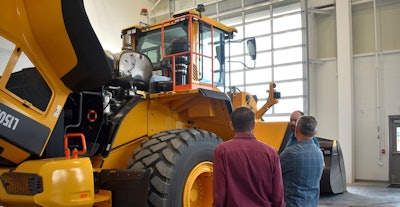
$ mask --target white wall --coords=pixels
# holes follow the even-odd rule
[[[318,132],[318,136],[323,138],[334,139],[338,140],[338,125],[337,121],[338,117],[338,107],[337,103],[338,97],[337,87],[338,83],[337,76],[336,64],[336,60],[323,60],[323,63],[315,64],[315,74],[316,78],[314,80],[314,94],[312,95],[316,100],[313,105],[311,102],[312,114],[316,115],[319,121]]]
[[[395,38],[384,37],[388,35],[398,37],[400,27],[397,16],[400,9],[398,1],[397,4],[385,6],[381,9],[378,8],[377,19],[377,54],[359,56],[354,58],[354,72],[355,100],[354,104],[355,108],[355,163],[355,179],[364,180],[378,180],[389,181],[389,128],[388,119],[389,115],[400,115],[400,81],[399,83],[400,73],[399,67],[400,61],[400,51],[391,51],[388,49],[398,48],[398,40],[393,41],[388,43],[387,41]],[[379,17],[386,17],[393,14],[392,18],[379,20]],[[384,155],[381,150],[385,151]]]
[[[382,99],[377,100],[377,96],[381,93],[381,89],[377,80],[378,74],[374,66],[376,65],[374,56],[368,56],[364,57],[354,57],[354,69],[355,77],[354,81],[355,85],[355,109],[355,148],[355,173],[356,179],[367,180],[387,180],[388,170],[388,160],[384,158],[380,151],[382,148],[383,141],[377,139],[385,139],[384,135],[386,130],[383,126],[385,120],[378,119],[378,114],[381,114],[384,110],[384,102],[386,98],[381,95]],[[378,136],[378,127],[382,129],[382,135]]]
[[[140,22],[144,22],[147,23],[147,18],[140,15],[141,8],[146,8],[150,10],[154,4],[154,0],[139,0],[141,1],[133,0],[85,0],[84,2],[86,11],[88,15],[91,22],[92,26],[96,33],[104,49],[115,53],[121,50],[122,43],[120,35],[121,35],[121,30],[135,25],[139,25]]]
[[[316,34],[317,50],[317,58],[320,63],[314,63],[311,68],[315,76],[310,80],[313,86],[311,110],[319,119],[318,136],[339,140],[350,139],[353,146],[351,151],[343,154],[345,159],[352,159],[354,166],[346,166],[346,170],[352,168],[352,180],[366,180],[389,181],[389,131],[388,116],[400,114],[400,50],[399,43],[400,25],[398,21],[400,13],[400,2],[392,1],[393,4],[383,4],[377,11],[376,40],[373,23],[373,9],[365,7],[353,11],[353,44],[355,55],[353,55],[353,98],[352,102],[354,119],[353,128],[354,134],[350,137],[339,137],[340,123],[348,121],[339,119],[339,107],[338,97],[342,95],[343,91],[339,91],[337,58],[331,56],[342,51],[336,51],[336,42],[331,37],[326,35],[326,31],[335,31],[332,27],[332,16],[321,16],[316,24],[317,30]],[[342,147],[347,142],[341,142]],[[385,150],[384,155],[381,150]]]
[[[399,68],[400,62],[400,52],[380,54],[377,59],[374,55],[354,56],[354,117],[355,121],[354,125],[355,129],[354,140],[354,180],[369,180],[388,181],[389,167],[389,132],[388,117],[391,115],[400,115],[400,72]],[[341,92],[337,90],[336,65],[336,59],[328,59],[315,66],[315,73],[317,78],[315,80],[316,88],[315,97],[316,95],[315,113],[319,120],[319,128],[318,133],[320,137],[325,137],[333,139],[338,139],[338,117],[337,96]],[[352,156],[344,154],[345,159]],[[382,155],[382,149],[386,151]],[[378,134],[378,127],[381,129]]]

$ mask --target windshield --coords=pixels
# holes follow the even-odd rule
[[[162,47],[162,30],[161,28],[151,31],[145,32],[140,35],[136,36],[136,51],[140,52],[148,56],[153,65],[160,63],[167,58],[171,64],[170,55],[190,50],[185,47],[191,47],[192,51],[190,59],[188,58],[193,68],[193,81],[199,81],[200,83],[211,84],[214,77],[214,84],[220,86],[224,84],[225,50],[225,34],[222,30],[217,29],[206,23],[201,22],[195,22],[193,27],[192,38],[189,37],[188,26],[188,21],[183,21],[164,27],[164,47]],[[185,41],[191,41],[189,45],[184,47],[182,43]],[[185,62],[187,70],[190,68],[189,64]],[[177,44],[177,40],[184,41]],[[164,57],[169,56],[168,58]]]
[[[159,63],[162,59],[162,53],[161,34],[161,30],[155,30],[150,32],[149,32],[144,36],[138,38],[138,43],[136,49],[137,51],[142,53],[148,56],[152,63]],[[176,39],[187,38],[187,27],[185,28],[181,25],[175,25],[170,27],[166,27],[164,33],[164,39],[165,43],[164,50],[164,55],[170,55],[171,42]]]

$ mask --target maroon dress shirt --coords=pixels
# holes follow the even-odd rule
[[[257,140],[253,134],[249,133],[237,133],[234,139],[225,142],[216,147],[214,156],[213,185],[213,207],[268,207],[270,206],[285,207],[281,168],[278,154],[274,148]]]

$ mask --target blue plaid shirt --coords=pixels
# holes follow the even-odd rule
[[[320,181],[324,165],[324,159],[321,150],[314,144],[313,140],[305,140],[297,144],[287,148],[280,154],[280,158],[282,170],[284,189],[284,196],[287,207],[317,207],[318,205],[320,189]]]
[[[294,135],[294,134],[293,132],[290,136],[288,141],[286,145],[286,148],[294,145],[298,143],[297,140],[297,139]],[[320,147],[318,140],[316,136],[313,136],[313,141],[318,148]]]

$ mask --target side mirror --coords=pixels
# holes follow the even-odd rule
[[[252,60],[255,60],[256,58],[256,42],[255,38],[250,38],[252,39],[247,40],[247,46],[249,53],[250,56]]]

